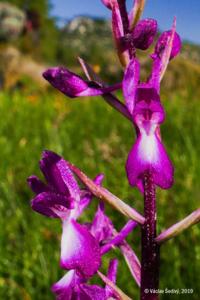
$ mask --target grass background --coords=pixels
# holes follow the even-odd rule
[[[60,94],[56,93],[27,95],[23,93],[2,93],[0,95],[0,238],[0,299],[13,300],[41,300],[54,299],[49,287],[65,273],[59,267],[59,241],[61,230],[59,220],[51,220],[33,212],[29,204],[32,194],[26,184],[26,178],[33,173],[41,177],[38,165],[42,150],[49,149],[57,152],[76,165],[92,177],[101,172],[105,173],[104,186],[142,212],[143,202],[140,194],[128,185],[124,168],[125,161],[134,139],[134,132],[131,124],[111,108],[100,98],[77,100],[70,101]],[[200,109],[199,100],[194,98],[192,92],[183,98],[177,94],[170,94],[170,101],[166,95],[162,96],[167,115],[166,123],[162,126],[163,139],[169,154],[175,166],[175,183],[172,189],[168,191],[158,190],[157,198],[158,208],[158,228],[159,232],[187,215],[199,206],[200,182],[200,166],[199,162],[200,148],[199,136],[200,132]],[[160,288],[173,288],[194,289],[194,294],[168,295],[162,295],[161,299],[186,299],[200,300],[200,227],[196,225],[179,236],[165,244],[161,250],[161,263]],[[118,285],[134,299],[138,299],[138,290],[125,265],[118,251],[117,254],[120,259]],[[127,221],[107,206],[107,211],[118,229]],[[140,230],[136,229],[129,240],[138,254],[140,253]],[[92,218],[97,201],[92,206],[83,217],[83,221]],[[102,270],[105,274],[109,256],[106,257]]]

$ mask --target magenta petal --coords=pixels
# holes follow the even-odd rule
[[[97,175],[93,180],[95,184],[100,185],[102,184],[104,178],[104,174],[102,173],[101,173]]]
[[[96,213],[90,229],[90,231],[95,238],[99,241],[99,243],[107,239],[112,237],[113,233],[113,225],[110,219],[105,215],[104,210],[104,204],[102,203],[101,202]]]
[[[172,29],[172,30],[164,32],[159,38],[155,48],[154,54],[151,55],[151,56],[153,60],[153,66],[152,73],[149,79],[149,83],[151,83],[158,92],[160,88],[160,83],[163,77],[167,67],[170,60],[171,59],[175,57],[180,51],[181,47],[181,41],[179,36],[176,32],[176,18],[174,18]]]
[[[132,116],[135,104],[135,96],[136,92],[140,77],[140,65],[137,59],[133,59],[129,64],[125,72],[125,73],[122,85],[123,93],[125,99],[126,105],[128,109]]]
[[[137,283],[139,287],[141,283],[141,265],[139,260],[135,253],[132,249],[130,245],[126,242],[125,242],[121,245],[120,246],[120,250],[121,250],[123,255],[130,270],[132,275]]]
[[[138,138],[136,142],[130,152],[127,160],[126,167],[127,175],[130,185],[134,186],[136,185],[141,189],[143,175],[145,171],[151,171],[154,179],[154,183],[164,189],[170,188],[173,183],[173,167],[171,162],[168,157],[163,145],[155,134],[148,135],[144,134],[138,136]]]
[[[133,42],[135,47],[139,49],[144,50],[148,49],[149,47],[153,42],[155,36],[157,32],[157,21],[153,19],[145,19],[138,22],[133,31],[132,36]]]
[[[136,91],[135,100],[135,108],[133,112],[133,118],[134,122],[138,125],[138,127],[142,126],[144,129],[148,131],[148,126],[150,131],[152,124],[160,124],[164,121],[165,117],[165,113],[160,101],[160,98],[156,90],[157,89],[152,88],[151,85],[147,84],[140,84]],[[142,125],[139,123],[143,122],[143,124]]]
[[[41,180],[36,177],[38,176],[33,176],[35,175],[31,176],[27,179],[27,181],[28,183],[33,192],[37,194],[44,192],[46,192],[50,190]]]
[[[66,269],[76,269],[79,274],[84,277],[87,278],[95,274],[100,266],[101,262],[100,249],[97,241],[86,228],[82,225],[78,224],[75,220],[71,219],[72,220],[67,220],[63,222],[63,230],[61,244],[61,266]]]
[[[111,250],[113,246],[118,246],[123,243],[126,238],[131,231],[138,225],[138,223],[132,220],[129,220],[125,225],[120,231],[119,233],[115,234],[114,238],[110,239],[108,243],[107,243],[101,247],[101,251],[102,255],[103,255]]]
[[[51,287],[52,292],[56,294],[56,299],[59,300],[64,300],[71,299],[74,287],[75,287],[76,282],[75,277],[76,277],[75,272],[75,270],[71,270],[65,275],[57,282]]]
[[[74,206],[74,202],[70,199],[63,195],[58,194],[51,192],[43,192],[39,194],[31,201],[31,206],[33,210],[48,217],[58,218],[62,218],[67,216],[70,208],[71,210]]]
[[[172,30],[167,31],[163,32],[159,38],[155,47],[155,51],[154,55],[156,55],[160,57],[161,59],[164,50],[167,45],[169,39],[172,33]],[[175,32],[171,51],[170,58],[171,59],[178,55],[180,52],[182,43],[181,42],[180,36]]]
[[[120,85],[116,85],[112,87],[101,87],[97,84],[94,82],[87,81],[83,80],[80,76],[62,67],[55,67],[45,71],[43,74],[44,78],[50,82],[50,84],[63,93],[69,97],[74,98],[74,97],[89,96],[93,96],[102,95],[116,90],[120,88]]]
[[[70,197],[74,200],[78,202],[80,199],[80,190],[78,185],[74,177],[65,160],[55,153],[50,151],[44,151],[43,154],[42,158],[40,162],[40,167],[46,178],[49,184],[53,187],[55,191],[60,193],[66,196]]]
[[[112,259],[109,264],[107,276],[108,280],[109,279],[114,283],[116,283],[117,270],[118,266],[118,260],[116,259]]]
[[[107,300],[106,296],[105,289],[99,286],[95,285],[80,284],[80,289],[83,293],[83,296],[79,299],[88,300]]]
[[[107,276],[107,278],[113,282],[115,285],[116,283],[117,272],[118,264],[118,260],[116,259],[112,259],[109,264]],[[107,297],[106,299],[112,298],[112,296],[115,300],[115,294],[110,286],[106,285],[105,292],[106,290],[106,297]]]

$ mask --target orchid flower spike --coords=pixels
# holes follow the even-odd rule
[[[101,263],[100,248],[98,242],[95,238],[84,225],[80,225],[76,220],[91,201],[92,195],[89,191],[81,191],[76,181],[65,160],[55,153],[48,151],[44,151],[40,163],[40,167],[47,181],[46,185],[35,176],[28,177],[28,182],[33,191],[36,193],[36,197],[32,200],[31,205],[35,211],[48,217],[56,218],[60,218],[62,222],[61,255],[61,267],[68,269],[76,269],[81,276],[87,278],[93,275],[98,269]],[[96,184],[100,184],[102,180],[102,174],[95,179]]]

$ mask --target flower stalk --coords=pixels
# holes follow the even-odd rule
[[[151,172],[147,171],[144,175],[144,214],[146,219],[145,223],[142,227],[142,248],[141,271],[141,300],[155,300],[159,299],[157,294],[152,292],[157,289],[158,289],[159,285],[159,245],[155,242],[156,234],[156,191],[155,186]]]

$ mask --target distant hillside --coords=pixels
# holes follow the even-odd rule
[[[61,31],[60,47],[59,56],[60,60],[63,64],[74,66],[75,64],[75,57],[80,56],[84,57],[88,61],[95,66],[96,70],[100,72],[105,77],[111,80],[119,80],[121,77],[121,68],[119,65],[118,60],[114,51],[114,47],[112,39],[110,22],[103,19],[84,17],[77,17],[67,23],[65,27]],[[183,88],[185,92],[186,86],[190,86],[190,89],[200,97],[200,89],[199,85],[200,79],[200,46],[192,44],[188,42],[183,42],[183,45],[181,55],[171,63],[165,78],[164,83],[165,89],[170,90],[175,88],[182,93]],[[139,53],[141,62],[144,67],[143,76],[147,73],[147,69],[150,69],[150,59],[147,59],[144,53]]]

